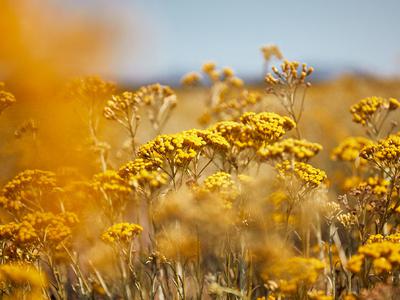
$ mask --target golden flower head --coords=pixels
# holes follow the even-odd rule
[[[257,153],[261,159],[266,160],[283,160],[294,159],[297,161],[306,161],[318,154],[318,152],[322,150],[322,146],[317,143],[313,143],[303,139],[299,140],[291,138],[289,138],[274,143],[269,145],[263,145],[258,149]]]
[[[367,146],[372,144],[373,142],[367,138],[363,137],[347,137],[336,147],[332,150],[331,157],[334,160],[338,160],[354,162],[359,158],[360,152],[363,148]],[[362,159],[360,162],[363,163]]]
[[[113,225],[106,230],[101,236],[101,238],[104,242],[112,244],[117,243],[127,243],[131,241],[143,231],[143,229],[140,225],[131,223],[123,222],[125,223],[118,223]]]
[[[296,162],[284,161],[281,163],[276,165],[276,169],[277,169],[281,176],[285,177],[289,175],[289,174],[293,174],[299,179],[308,185],[312,187],[317,187],[323,183],[327,178],[326,174],[325,172],[310,165],[306,163],[300,162]]]
[[[373,96],[374,97],[370,97],[362,99],[357,103],[350,107],[350,111],[353,117],[353,121],[360,124],[364,126],[371,121],[374,115],[383,110],[394,110],[400,107],[400,102],[396,99],[393,98],[387,99],[386,98]]]

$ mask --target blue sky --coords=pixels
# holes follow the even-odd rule
[[[127,79],[142,80],[151,80],[179,74],[198,69],[202,62],[212,60],[223,66],[230,65],[243,77],[255,77],[262,73],[262,59],[259,49],[262,45],[272,43],[278,44],[287,58],[308,62],[319,68],[344,71],[354,69],[383,74],[400,74],[400,29],[398,15],[400,8],[400,0],[373,1],[357,0],[337,0],[333,1],[315,0],[296,1],[282,0],[277,1],[261,0],[240,1],[216,0],[189,1],[181,0],[117,0],[111,1],[94,0],[86,2],[86,8],[108,22],[122,22],[124,26],[124,33],[116,47],[116,54],[117,75]]]

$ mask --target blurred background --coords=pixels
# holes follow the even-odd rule
[[[377,75],[400,75],[400,28],[397,21],[400,2],[396,0],[374,1],[353,0],[321,1],[317,0],[301,1],[280,1],[258,0],[243,1],[213,0],[194,1],[128,0],[68,0],[2,0],[1,23],[3,45],[0,50],[1,76],[11,75],[18,76],[18,67],[36,67],[41,64],[46,66],[40,72],[57,73],[97,73],[120,81],[139,84],[157,81],[173,84],[178,82],[183,73],[193,70],[197,70],[204,61],[214,60],[220,64],[232,66],[243,79],[259,81],[262,76],[262,57],[259,50],[262,45],[273,43],[279,45],[286,58],[308,62],[318,70],[317,75],[325,77],[345,72],[367,73]]]

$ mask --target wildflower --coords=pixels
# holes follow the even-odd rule
[[[293,120],[287,117],[278,115],[274,113],[268,112],[263,112],[258,114],[251,112],[243,114],[240,120],[244,125],[248,126],[251,130],[252,140],[262,142],[270,142],[275,141],[279,139],[289,130],[293,129],[296,125]]]
[[[202,185],[196,188],[196,192],[200,194],[210,194],[218,197],[224,201],[228,207],[232,206],[232,201],[238,196],[239,192],[237,187],[230,174],[223,172],[217,172],[212,175],[208,176],[204,181]]]
[[[349,228],[357,224],[357,219],[355,215],[351,213],[342,213],[337,216],[337,220],[346,228]]]
[[[270,145],[263,145],[258,149],[257,154],[264,160],[288,160],[293,158],[297,161],[306,161],[318,154],[318,152],[322,150],[322,146],[316,143],[312,143],[304,139],[300,140],[289,138],[277,142]]]
[[[269,61],[272,57],[276,57],[276,59],[280,60],[284,57],[283,56],[278,46],[276,45],[270,44],[272,45],[266,45],[261,48],[261,51],[263,55],[265,61]]]
[[[143,231],[143,229],[140,225],[131,223],[125,223],[119,223],[115,224],[110,227],[102,234],[101,238],[104,242],[112,244],[117,243],[127,243],[131,241]]]
[[[384,169],[386,168],[393,173],[395,173],[395,170],[400,168],[400,136],[396,135],[391,135],[385,139],[381,140],[376,144],[369,145],[362,149],[360,156],[365,159],[374,163],[381,168]]]
[[[5,185],[1,191],[0,202],[0,206],[1,206],[10,212],[17,212],[25,208],[38,209],[36,208],[46,204],[40,201],[43,197],[43,194],[49,193],[55,189],[56,185],[56,181],[55,174],[51,172],[38,170],[26,170],[21,172]]]
[[[63,243],[65,244],[72,235],[72,228],[78,223],[78,219],[76,215],[72,213],[55,214],[48,212],[35,212],[24,216],[20,222],[13,222],[0,226],[0,238],[3,240],[7,240],[16,244],[17,245],[30,245],[38,247],[42,246],[46,246],[56,250],[61,248]]]
[[[169,86],[165,86],[158,84],[153,84],[146,86],[142,87],[137,91],[133,95],[135,102],[140,104],[144,106],[147,112],[147,115],[153,127],[156,132],[160,132],[160,131],[168,120],[170,116],[172,111],[176,106],[177,102],[177,98],[175,93]]]
[[[274,278],[278,282],[280,291],[284,294],[287,295],[295,294],[300,286],[310,286],[316,282],[321,272],[325,267],[324,263],[319,260],[314,258],[296,257],[291,257],[275,264],[269,268],[264,275],[267,278]]]
[[[348,269],[353,272],[356,273],[360,272],[361,268],[366,262],[366,260],[371,260],[373,268],[377,274],[385,273],[389,273],[395,270],[398,270],[400,266],[400,244],[386,239],[382,239],[384,240],[376,241],[370,240],[365,244],[359,247],[358,254],[353,256],[348,262]]]
[[[391,111],[396,109],[400,107],[400,102],[396,99],[392,98],[388,99],[380,97],[373,96],[373,97],[364,98],[357,103],[351,106],[350,111],[352,113],[354,122],[359,123],[364,126],[371,124],[374,115],[378,113],[383,110]]]
[[[201,77],[201,75],[199,73],[195,72],[190,72],[182,77],[181,82],[184,85],[195,85],[200,81]]]
[[[360,152],[363,148],[372,144],[373,142],[367,138],[363,137],[348,137],[342,141],[339,145],[332,150],[331,157],[334,160],[340,160],[344,161],[355,162],[359,158]],[[365,164],[365,160],[361,159],[360,162],[361,164]]]
[[[294,162],[293,164],[289,161],[284,161],[281,163],[276,165],[276,168],[280,174],[280,175],[284,177],[291,173],[295,175],[295,176],[306,184],[312,187],[317,187],[325,181],[327,177],[325,172],[310,165],[306,163],[300,162]]]

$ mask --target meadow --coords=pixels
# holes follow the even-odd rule
[[[318,80],[318,70],[304,63],[286,60],[276,46],[267,46],[262,49],[265,66],[265,77],[262,84],[248,85],[230,68],[208,61],[197,70],[183,75],[180,86],[172,87],[158,83],[133,88],[98,76],[85,76],[38,84],[40,79],[33,78],[33,84],[20,86],[11,80],[0,85],[1,186],[0,193],[0,298],[5,299],[241,299],[249,300],[300,299],[320,300],[339,299],[398,299],[400,274],[400,136],[398,124],[400,113],[400,80],[363,75],[344,75],[325,81]]]

